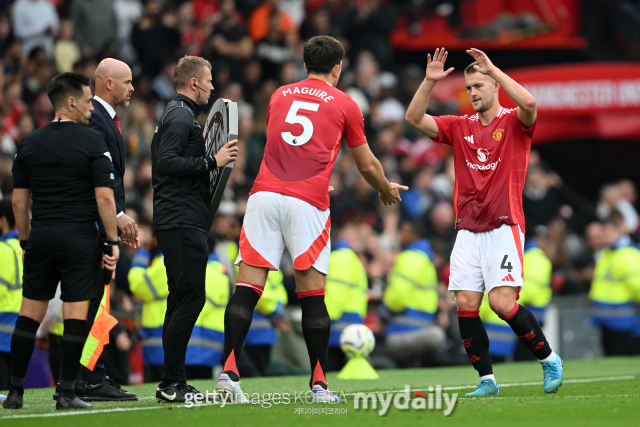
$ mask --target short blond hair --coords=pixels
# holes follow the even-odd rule
[[[189,80],[194,77],[201,81],[203,74],[203,67],[212,68],[210,62],[203,58],[195,56],[185,56],[179,60],[174,72],[174,84],[177,90],[187,85],[188,85]]]

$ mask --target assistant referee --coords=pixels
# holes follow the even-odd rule
[[[178,62],[174,74],[174,83],[178,94],[168,104],[162,117],[157,126],[152,142],[152,179],[154,191],[153,223],[159,247],[164,255],[169,291],[162,338],[164,354],[162,381],[156,392],[157,402],[184,402],[186,393],[198,392],[186,384],[185,365],[187,346],[197,319],[206,301],[205,286],[205,275],[208,256],[206,223],[209,211],[209,176],[207,172],[235,160],[237,156],[236,140],[228,142],[214,157],[205,156],[205,140],[197,118],[208,101],[213,89],[210,63],[199,57],[185,56]]]
[[[88,78],[79,74],[65,73],[55,77],[46,90],[55,110],[55,121],[36,130],[25,137],[15,157],[12,171],[14,182],[13,208],[24,259],[23,286],[23,301],[11,340],[11,385],[8,397],[3,403],[4,408],[18,409],[23,406],[24,382],[36,340],[36,333],[60,280],[64,323],[60,380],[61,392],[57,399],[56,409],[84,409],[92,407],[75,396],[74,386],[79,373],[81,355],[88,331],[86,319],[90,300],[101,295],[103,278],[102,266],[114,272],[119,253],[117,243],[116,212],[113,192],[114,180],[113,166],[105,143],[99,133],[86,127],[93,110]],[[113,256],[104,256],[95,224],[98,219],[102,219],[107,237],[105,245],[113,248]],[[29,210],[29,199],[33,199],[32,219]]]

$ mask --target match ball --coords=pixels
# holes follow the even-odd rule
[[[348,358],[361,357],[367,357],[375,347],[375,338],[371,330],[367,326],[360,324],[351,324],[342,331],[340,338],[340,346],[342,351],[346,354]]]

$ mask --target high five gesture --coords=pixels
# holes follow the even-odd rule
[[[427,56],[428,65],[427,66],[425,79],[436,82],[441,80],[448,76],[455,69],[452,67],[448,69],[449,70],[444,71],[444,66],[448,53],[444,48],[439,48],[435,51],[433,59],[429,53]]]

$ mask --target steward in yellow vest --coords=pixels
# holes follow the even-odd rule
[[[335,245],[331,254],[325,289],[325,302],[331,321],[331,333],[329,341],[329,355],[327,371],[340,370],[346,362],[345,356],[340,349],[340,336],[344,328],[351,324],[362,324],[367,313],[368,301],[367,291],[368,287],[368,281],[365,269],[357,255],[349,246],[346,240],[339,240]]]
[[[436,315],[438,307],[438,282],[436,270],[431,261],[434,255],[428,240],[421,238],[421,233],[417,224],[405,222],[400,227],[400,241],[403,250],[396,258],[388,277],[388,284],[383,296],[383,307],[381,315],[386,324],[386,348],[390,356],[397,361],[400,360],[421,357],[437,349],[444,344],[445,334],[441,328],[435,325]]]
[[[638,342],[635,336],[639,321],[636,309],[636,305],[640,298],[640,252],[626,233],[624,221],[618,212],[614,212],[604,223],[604,237],[605,245],[595,265],[594,276],[589,295],[592,302],[592,323],[601,329],[603,349],[606,355],[632,355],[640,353]]]
[[[0,390],[8,390],[10,385],[9,357],[12,333],[20,310],[22,299],[22,250],[19,245],[18,232],[14,229],[15,223],[11,202],[7,200],[0,200],[0,207]]]

